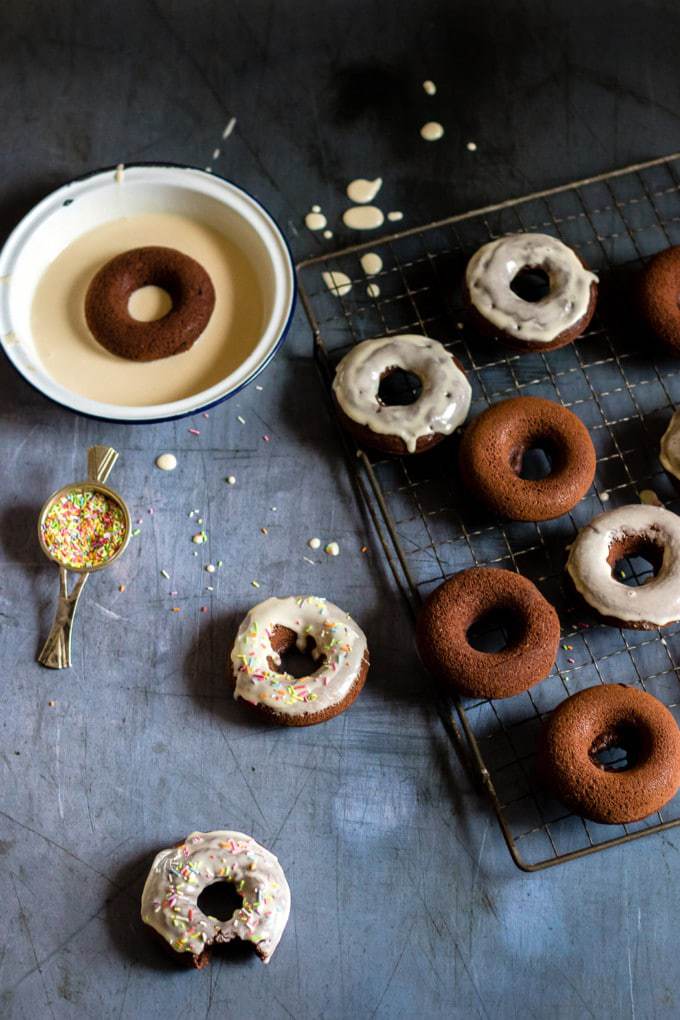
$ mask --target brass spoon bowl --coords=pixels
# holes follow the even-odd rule
[[[71,667],[71,633],[78,601],[90,573],[101,570],[115,561],[124,551],[130,539],[132,528],[129,510],[123,498],[105,483],[118,457],[118,453],[111,447],[95,446],[88,449],[88,480],[65,485],[51,495],[42,507],[38,520],[38,537],[43,553],[59,566],[59,596],[53,625],[49,635],[38,657],[38,662],[49,668],[59,669]],[[43,532],[43,526],[48,513],[57,500],[68,493],[85,490],[100,493],[119,506],[124,516],[124,533],[122,542],[105,561],[93,566],[79,566],[65,565],[46,544]],[[72,590],[68,591],[68,570],[79,575]]]

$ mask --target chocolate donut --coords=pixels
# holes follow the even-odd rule
[[[680,481],[680,411],[676,410],[673,415],[669,424],[661,439],[659,455],[659,460],[664,468],[676,481]]]
[[[646,323],[672,354],[680,357],[680,246],[673,246],[658,253],[648,262],[641,273],[638,294],[639,307]]]
[[[576,589],[588,605],[604,617],[605,621],[617,627],[648,630],[668,625],[680,620],[680,517],[665,508],[651,505],[631,504],[596,516],[579,532],[571,546],[566,568]],[[655,567],[655,576],[641,586],[634,587],[623,584],[613,571],[617,563],[625,557],[643,555]]]
[[[642,690],[621,684],[606,684],[585,689],[567,698],[551,715],[541,736],[538,765],[544,781],[554,794],[572,810],[596,822],[622,824],[638,821],[661,809],[676,793],[680,785],[680,731],[670,711],[654,697]],[[609,769],[597,762],[597,754],[611,747],[619,747],[627,751],[628,767],[620,770]]]
[[[150,361],[171,356],[189,350],[208,324],[215,304],[215,292],[209,275],[196,260],[172,248],[151,246],[129,250],[113,258],[98,271],[90,283],[85,300],[85,314],[88,327],[96,340],[114,355],[136,361]],[[133,318],[128,311],[128,302],[133,292],[145,286],[156,286],[166,291],[172,300],[172,309],[158,320],[145,322]]]
[[[369,667],[369,655],[365,635],[349,615],[325,599],[311,596],[269,598],[252,608],[240,626],[231,654],[231,662],[235,699],[242,699],[275,722],[287,726],[306,726],[323,722],[339,714],[351,705],[363,687]],[[298,678],[280,669],[282,655],[296,646],[300,652],[308,651],[319,665],[310,676]]]
[[[178,962],[185,962],[200,970],[209,963],[210,946],[238,939],[252,943],[262,962],[268,963],[282,936],[289,916],[291,896],[283,869],[274,855],[248,835],[230,830],[218,830],[210,832],[192,832],[182,843],[159,852],[153,862],[142,893],[141,918],[163,941]],[[197,904],[205,888],[217,882],[231,882],[242,898],[242,905],[225,921],[204,913]]]
[[[594,313],[598,290],[597,277],[587,269],[573,250],[556,238],[539,233],[523,233],[503,237],[485,244],[470,258],[465,275],[466,298],[477,326],[481,332],[493,335],[516,350],[525,351],[554,349],[570,343],[585,331]],[[548,277],[549,293],[538,301],[526,301],[510,288],[517,275],[528,270],[540,270]]]
[[[503,699],[521,693],[547,676],[554,663],[560,635],[559,619],[554,609],[528,579],[514,572],[499,568],[475,567],[456,573],[430,594],[419,614],[416,631],[417,647],[423,662],[436,678],[467,697]],[[475,649],[467,638],[471,626],[495,611],[505,614],[512,624],[508,645],[499,652],[488,653]]]
[[[463,481],[473,495],[499,516],[518,521],[539,521],[553,519],[567,512],[585,495],[593,480],[596,461],[594,448],[587,429],[576,415],[562,406],[546,399],[528,396],[508,399],[492,406],[485,411],[466,428],[459,450],[459,466]],[[548,476],[539,480],[522,479],[520,475],[524,453],[536,447],[543,449],[550,458],[552,470]]]
[[[465,420],[470,406],[471,389],[460,364],[439,342],[423,336],[406,334],[365,341],[355,346],[338,364],[333,385],[333,392],[341,424],[360,445],[386,453],[399,455],[424,452],[450,434]],[[423,388],[414,402],[404,405],[386,405],[380,400],[379,389],[382,380],[399,370],[418,376]]]

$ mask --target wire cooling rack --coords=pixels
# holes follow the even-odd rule
[[[656,497],[672,510],[680,510],[679,495],[657,459],[659,440],[680,397],[680,362],[664,355],[635,319],[629,299],[635,274],[650,255],[680,241],[680,153],[397,233],[302,262],[298,267],[302,301],[312,328],[316,359],[328,390],[338,361],[357,342],[390,334],[416,331],[442,341],[464,366],[472,387],[471,418],[493,403],[518,394],[544,396],[573,410],[588,427],[598,456],[594,487],[568,515],[543,523],[507,523],[488,517],[468,500],[456,473],[456,437],[417,457],[385,458],[371,456],[344,438],[358,489],[375,524],[388,562],[414,614],[427,594],[453,573],[478,564],[514,569],[531,579],[559,612],[563,634],[554,672],[528,692],[504,701],[454,699],[438,706],[449,736],[463,749],[474,776],[488,793],[514,862],[525,871],[539,870],[680,824],[680,794],[656,815],[632,826],[599,825],[569,813],[543,789],[534,771],[536,740],[544,719],[567,695],[598,683],[619,682],[641,686],[663,702],[680,720],[680,625],[649,632],[608,628],[577,605],[564,573],[565,550],[579,529],[600,511]],[[577,251],[601,279],[599,309],[586,334],[571,345],[555,351],[517,355],[474,331],[463,304],[461,284],[468,257],[484,242],[517,231],[537,231],[557,236]],[[618,565],[622,583],[643,584],[653,569],[639,557]],[[365,275],[360,258],[370,251],[380,255],[383,267],[376,276]],[[482,639],[491,650],[499,635],[488,634]],[[624,751],[608,767],[625,767]],[[322,273],[333,273],[334,291],[328,288]]]

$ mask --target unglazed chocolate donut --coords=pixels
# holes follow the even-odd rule
[[[600,514],[591,520],[578,534],[571,547],[567,563],[567,570],[575,587],[586,602],[609,622],[620,627],[636,629],[655,629],[680,620],[680,517],[662,507],[634,504]],[[656,575],[640,587],[625,586],[613,573],[616,563],[626,556],[643,555],[656,569]]]
[[[676,410],[660,442],[659,460],[666,471],[673,476],[676,480],[680,480],[680,411]]]
[[[573,250],[556,238],[539,233],[523,233],[503,237],[485,244],[470,259],[465,273],[466,295],[477,325],[482,332],[490,333],[519,351],[553,349],[568,344],[585,331],[594,313],[598,292],[597,277],[586,268]],[[526,301],[511,289],[511,283],[522,270],[542,270],[549,279],[549,293],[539,301]]]
[[[680,357],[680,246],[673,246],[658,253],[649,261],[641,273],[639,289],[639,304],[643,317],[651,329],[663,342],[672,354]]]
[[[325,599],[312,596],[269,598],[252,608],[240,626],[231,654],[231,664],[234,683],[234,697],[245,701],[279,724],[291,726],[305,726],[322,722],[340,713],[350,706],[363,687],[369,667],[368,647],[364,633],[349,615]],[[296,646],[302,652],[309,651],[319,667],[309,676],[300,679],[280,670],[282,654]]]
[[[459,450],[459,463],[462,479],[473,495],[499,516],[513,520],[538,521],[553,519],[567,512],[585,495],[593,480],[596,461],[594,448],[587,429],[576,415],[559,404],[541,398],[528,396],[508,399],[492,406],[485,411],[466,428]],[[551,474],[535,481],[519,477],[524,455],[530,448],[543,448],[551,459]]]
[[[95,339],[114,355],[136,361],[151,361],[188,351],[208,324],[215,304],[215,292],[209,275],[196,260],[174,249],[160,246],[151,246],[129,250],[111,259],[96,273],[87,290],[85,301],[85,313],[87,324]],[[172,308],[158,320],[145,322],[132,318],[127,305],[133,292],[145,286],[156,286],[166,291],[172,300]]]
[[[552,792],[572,810],[596,822],[619,824],[638,821],[661,809],[676,793],[680,784],[680,731],[670,711],[660,702],[645,691],[621,684],[592,686],[569,697],[552,713],[542,734],[538,760],[540,772]],[[621,770],[608,770],[598,762],[596,755],[612,746],[626,749],[629,767]]]
[[[424,663],[437,679],[464,695],[480,698],[507,698],[524,691],[547,676],[554,663],[560,635],[559,619],[554,609],[529,580],[516,573],[498,568],[476,567],[455,574],[436,589],[427,599],[418,617],[416,633],[418,651]],[[499,652],[488,653],[474,649],[467,637],[470,626],[496,610],[505,613],[512,622],[514,630],[506,647]]]
[[[354,347],[337,366],[333,390],[341,422],[359,444],[390,454],[419,453],[431,447],[453,432],[466,418],[471,400],[471,388],[459,363],[439,342],[420,335],[406,334],[365,341]],[[378,395],[381,381],[399,369],[417,375],[422,385],[421,393],[413,403],[406,405],[384,405]]]
[[[142,893],[141,917],[167,944],[179,960],[200,969],[209,963],[209,946],[238,939],[251,942],[264,963],[268,963],[282,936],[290,912],[290,891],[283,871],[276,857],[251,837],[239,832],[218,830],[210,832],[192,832],[182,844],[160,851],[153,862]],[[202,890],[217,882],[231,882],[242,898],[242,904],[226,922],[207,915],[197,905]]]

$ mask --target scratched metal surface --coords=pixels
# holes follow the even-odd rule
[[[6,1017],[451,1017],[647,1017],[676,1016],[679,834],[674,832],[532,877],[516,872],[484,801],[471,791],[424,693],[402,607],[359,514],[309,356],[309,334],[299,315],[286,350],[253,388],[204,419],[139,429],[86,422],[49,406],[0,363],[2,565],[0,589],[2,703],[0,825],[2,928],[0,1011]],[[345,181],[365,173],[385,176],[384,208],[403,208],[410,224],[679,148],[676,62],[680,13],[672,5],[571,4],[569,18],[558,3],[512,5],[466,4],[291,5],[190,3],[46,4],[14,1],[0,14],[3,111],[1,220],[4,231],[49,187],[93,166],[147,158],[195,162],[217,168],[257,193],[283,223],[300,258],[321,246],[300,224],[313,201],[337,218]],[[138,921],[139,888],[154,852],[192,829],[221,825],[247,830],[278,853],[294,890],[291,923],[269,969],[242,955],[219,961],[201,975],[175,971],[147,938]],[[224,663],[235,624],[252,601],[268,593],[324,593],[353,613],[369,633],[374,665],[367,688],[351,711],[324,726],[294,734],[262,727],[234,706],[225,685]],[[122,451],[113,479],[144,524],[121,563],[91,581],[79,612],[74,669],[61,675],[41,670],[33,661],[51,616],[57,576],[38,551],[33,523],[44,494],[81,472],[87,445],[105,440]],[[308,565],[305,541],[313,533],[340,541],[342,556]],[[448,133],[435,149],[420,142],[416,129],[436,111]],[[211,542],[193,558],[191,508],[201,509]],[[172,476],[156,471],[152,459],[171,448],[181,463]],[[208,558],[225,560],[211,595],[201,566]],[[416,87],[423,76],[439,83],[436,108]],[[239,118],[235,134],[221,146],[221,132],[232,114]],[[473,163],[463,144],[472,137],[480,146]]]

